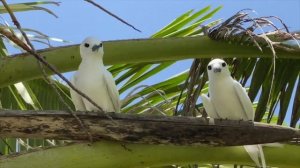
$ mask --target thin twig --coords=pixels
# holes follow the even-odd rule
[[[248,18],[253,21],[254,25],[255,23],[257,27],[258,27],[261,32],[262,30],[262,35],[261,37],[263,38],[270,48],[271,51],[273,55],[272,60],[272,66],[271,64],[272,71],[272,75],[270,87],[270,92],[268,96],[267,103],[270,103],[272,92],[274,85],[273,87],[275,77],[276,67],[276,52],[272,43],[272,42],[265,33],[263,29],[260,25],[261,24],[257,23],[256,19],[251,18],[248,14]]]
[[[175,116],[179,115],[179,107],[180,103],[183,93],[188,86],[188,82],[191,75],[190,71],[187,78],[185,81],[184,86],[183,86],[179,96],[177,100],[176,106],[174,112],[173,116],[174,115]],[[191,67],[194,67],[195,62],[194,60]]]
[[[84,1],[88,2],[102,10],[111,16],[115,18],[128,26],[139,32],[140,32],[142,31],[136,28],[132,25],[127,22],[111,12],[106,9],[98,4],[91,0],[86,0]]]
[[[198,77],[197,74],[198,71],[197,70],[200,63],[200,61],[199,59],[195,59],[190,69],[189,76],[190,77],[186,79],[189,81],[186,90],[187,88],[187,96],[184,103],[183,111],[182,115],[185,116],[193,116],[191,109],[192,100],[192,96],[194,89],[196,78]]]
[[[102,108],[92,100],[86,95],[79,90],[67,79],[53,66],[46,61],[43,57],[38,54],[37,53],[27,36],[25,32],[23,31],[21,26],[17,19],[8,5],[5,0],[1,0],[1,1],[9,14],[12,20],[12,21],[19,30],[23,36],[27,43],[27,44],[23,42],[11,32],[6,30],[2,28],[0,28],[0,33],[2,34],[26,51],[35,57],[39,62],[40,66],[43,66],[41,64],[41,63],[51,70],[52,71],[68,84],[70,88],[77,92],[80,95],[86,99],[92,104],[96,107],[102,112],[103,112]],[[75,118],[83,129],[85,130],[89,137],[92,142],[92,137],[91,135],[86,128],[83,123],[73,112],[71,108],[70,107],[70,111],[71,115],[75,117]],[[113,120],[111,116],[106,115],[109,119]],[[44,75],[46,75],[44,70],[42,69],[44,68],[41,67]],[[58,92],[55,87],[56,92],[57,91],[58,94]],[[61,96],[60,94],[57,95]]]
[[[69,87],[75,91],[80,95],[83,97],[100,110],[100,112],[103,112],[103,109],[86,95],[79,90],[67,79],[52,65],[50,64],[41,56],[33,49],[32,49],[28,46],[32,46],[32,45],[29,40],[25,33],[22,30],[18,22],[14,21],[12,21],[17,23],[16,25],[21,32],[28,44],[28,45],[19,40],[19,38],[17,37],[12,33],[2,28],[0,28],[0,33],[2,34],[12,41],[18,45],[23,49],[32,55],[39,61],[45,65],[46,67],[52,71],[57,75],[65,82],[67,83]],[[12,12],[9,7],[6,3],[5,0],[1,0],[4,5],[7,9],[9,13],[12,17],[12,19],[16,17],[14,15]]]
[[[192,96],[191,108],[192,107],[193,107],[192,110],[197,110],[196,106],[197,100],[201,92],[201,91],[203,88],[208,79],[207,80],[207,75],[205,70],[206,70],[207,63],[203,64],[204,60],[203,60],[201,64],[201,69],[199,68],[200,69],[198,75],[199,73],[198,77],[200,81],[198,81],[199,83]],[[202,77],[200,77],[200,74],[202,74]],[[203,69],[204,66],[204,71]]]
[[[83,121],[78,117],[68,105],[62,98],[60,94],[57,90],[55,86],[51,83],[52,81],[47,79],[47,75],[43,65],[41,61],[39,61],[39,66],[41,70],[45,80],[46,80],[55,91],[59,98],[68,109],[70,113],[77,121],[82,129],[85,131],[89,138],[91,142],[93,141],[92,137],[89,131],[88,130],[86,125],[84,125]],[[30,51],[34,53],[36,53],[36,51],[34,47],[27,36],[27,35],[22,29],[20,24],[15,16],[7,4],[5,0],[1,0],[4,6],[8,12],[12,20],[15,25],[19,30],[25,39],[27,43],[30,47],[31,48],[27,50]],[[41,58],[40,56],[37,57]],[[44,61],[44,62],[48,63],[45,61]],[[16,39],[18,39],[17,37]]]

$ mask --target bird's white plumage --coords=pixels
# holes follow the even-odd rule
[[[83,101],[82,97],[73,90],[71,88],[70,91],[71,98],[76,110],[79,111],[85,111],[86,109],[84,104]],[[70,82],[76,87],[75,80],[76,82],[76,74],[71,78]]]
[[[71,80],[72,84],[78,89],[85,94],[90,98],[106,112],[120,112],[121,102],[120,104],[119,93],[114,80],[110,72],[106,70],[105,66],[103,64],[103,56],[104,52],[103,49],[102,42],[92,37],[89,37],[84,40],[80,46],[80,53],[82,60],[77,71]],[[71,97],[76,109],[82,111],[97,111],[100,110],[89,102],[89,101],[82,97],[73,90],[71,88]]]
[[[207,113],[209,117],[214,118],[220,118],[216,111],[216,110],[211,101],[206,95],[201,95],[202,97],[202,99],[204,107],[205,108]]]
[[[108,94],[112,103],[113,107],[115,112],[120,112],[121,103],[119,99],[119,93],[113,77],[107,70],[104,74],[104,78],[106,86],[106,88],[109,94]]]
[[[241,85],[240,83],[235,80],[231,77],[230,72],[227,65],[225,61],[220,59],[213,59],[208,65],[207,69],[209,80],[209,98],[205,95],[201,95],[203,104],[206,111],[209,117],[214,118],[226,119],[237,120],[249,120],[253,121],[254,117],[254,113],[251,101],[247,94],[245,89]],[[244,146],[246,151],[248,152],[251,158],[256,164],[257,166],[265,168],[266,166],[262,149],[260,145],[248,145]],[[259,159],[262,159],[260,164]]]
[[[258,167],[266,168],[266,166],[264,154],[262,148],[262,146],[260,145],[245,145],[244,148],[247,152],[251,158]],[[260,157],[261,161],[259,159]]]
[[[242,111],[244,114],[246,119],[249,120],[253,121],[254,119],[254,113],[251,101],[247,94],[246,90],[242,86],[240,83],[234,80],[234,85],[235,93],[236,93],[239,100],[241,104],[243,109]]]

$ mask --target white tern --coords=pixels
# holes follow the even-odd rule
[[[201,95],[203,104],[205,109],[207,113],[210,118],[223,119],[254,121],[254,112],[251,101],[247,94],[246,90],[242,86],[242,85],[231,77],[229,69],[225,61],[221,59],[214,59],[208,64],[207,69],[209,81],[209,97],[203,94]],[[262,167],[265,168],[266,166],[265,160],[261,145],[246,145],[244,147],[248,154],[258,167]]]
[[[121,103],[120,102],[119,93],[113,77],[111,73],[106,69],[103,63],[103,58],[104,52],[103,47],[103,43],[99,40],[93,37],[87,37],[80,45],[80,53],[82,61],[79,66],[78,70],[71,79],[71,83],[79,90],[85,94],[106,112],[120,112]],[[71,89],[71,97],[76,109],[80,111],[100,111],[97,107],[93,105],[87,100]]]

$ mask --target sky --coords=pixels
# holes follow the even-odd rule
[[[253,9],[257,12],[258,16],[267,16],[271,15],[280,17],[289,27],[293,31],[300,30],[300,1],[296,0],[245,0],[241,1],[233,0],[225,0],[221,1],[213,0],[188,0],[190,1],[182,0],[97,0],[95,1],[143,31],[140,33],[135,31],[88,3],[82,0],[64,0],[59,7],[51,5],[44,5],[60,17],[56,18],[44,12],[39,11],[33,12],[24,12],[17,14],[23,27],[28,27],[39,30],[50,36],[54,36],[77,43],[81,42],[86,36],[93,35],[105,40],[127,39],[136,38],[146,38],[157,31],[178,16],[191,9],[198,10],[208,5],[212,5],[212,8],[222,5],[224,8],[213,17],[212,21],[221,18],[225,19],[231,16],[240,10],[248,8]],[[14,0],[13,2],[29,2],[22,0]]]
[[[55,37],[70,41],[72,42],[67,44],[61,43],[54,43],[54,45],[67,45],[79,43],[87,36],[95,36],[104,41],[111,40],[141,38],[147,38],[163,27],[177,17],[190,9],[198,10],[209,5],[213,8],[223,5],[223,9],[216,14],[210,21],[222,18],[226,19],[243,9],[249,8],[255,10],[258,16],[278,16],[284,21],[291,31],[300,31],[300,1],[298,0],[233,0],[168,0],[94,0],[99,4],[130,23],[142,31],[142,33],[135,31],[88,3],[82,0],[63,0],[59,6],[49,5],[43,5],[54,12],[59,17],[56,18],[43,11],[26,12],[18,13],[16,15],[23,28],[30,28],[38,30],[52,37]],[[159,80],[167,78],[189,68],[191,64],[191,60],[184,60],[177,63],[165,71],[154,77],[143,82],[147,84],[151,84]],[[7,3],[30,2],[23,0],[12,0]],[[47,46],[41,45],[36,45],[37,48],[44,48]],[[16,53],[16,50],[10,50],[10,53]],[[9,21],[7,15],[3,17]],[[71,75],[67,74],[68,78]]]

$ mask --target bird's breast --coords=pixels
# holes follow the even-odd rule
[[[77,75],[76,85],[81,88],[85,89],[89,89],[93,90],[95,89],[99,89],[99,88],[103,83],[103,74],[99,73],[94,73],[96,72],[90,73],[80,73],[80,71]]]
[[[243,109],[235,90],[233,80],[226,80],[217,82],[219,81],[210,82],[209,87],[209,91],[211,100],[217,112],[220,117],[225,119],[226,118],[228,119],[239,120],[243,118]]]
[[[105,111],[113,111],[111,100],[108,93],[106,81],[104,79],[104,75],[105,71],[88,71],[90,72],[84,71],[79,71],[81,70],[77,71],[75,84],[78,88],[79,89],[96,103]],[[88,103],[84,105],[87,107],[90,107],[90,109],[96,110],[98,109],[89,103]]]

